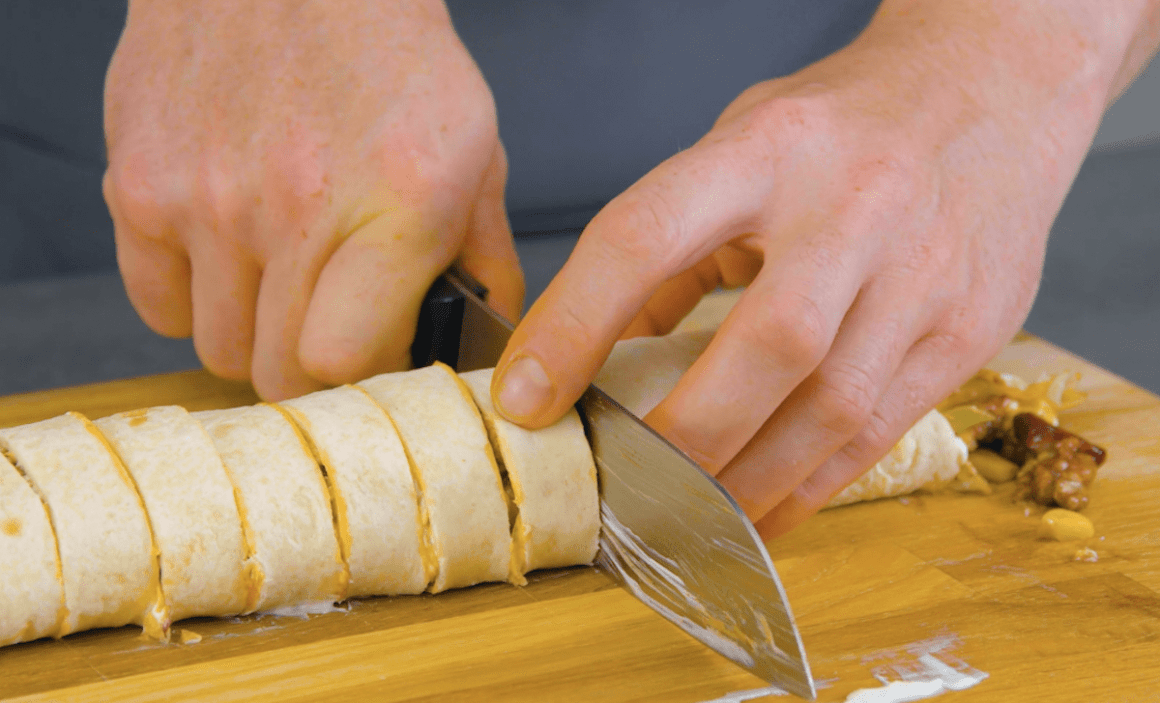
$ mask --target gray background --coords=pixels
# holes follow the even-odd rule
[[[456,24],[496,92],[504,140],[513,161],[508,203],[529,282],[529,303],[564,261],[581,227],[597,207],[660,160],[696,139],[730,99],[751,82],[790,71],[839,47],[858,32],[877,3],[859,0],[843,3],[731,1],[727,3],[631,1],[626,2],[507,0],[502,3],[452,1]],[[198,364],[189,340],[166,340],[150,332],[134,315],[115,272],[110,227],[98,187],[103,164],[99,102],[104,69],[118,33],[125,5],[119,0],[5,0],[0,6],[0,265],[0,395],[193,367]],[[1042,286],[1026,328],[1151,389],[1160,392],[1160,285],[1160,71],[1154,65],[1111,109],[1052,231]]]

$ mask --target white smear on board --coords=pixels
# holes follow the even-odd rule
[[[347,609],[336,606],[331,600],[314,602],[285,606],[263,611],[257,614],[261,616],[290,617],[296,617],[305,619],[311,615],[325,614],[335,612],[347,612]]]
[[[762,688],[741,690],[727,693],[719,698],[704,701],[700,703],[740,703],[756,699],[774,696],[790,696],[790,693],[777,686],[771,686]],[[815,680],[815,688],[821,690],[829,688],[835,679],[828,680]]]
[[[954,667],[934,654],[954,642],[953,638],[939,638],[910,646],[907,651],[919,655],[914,665],[890,667],[899,676],[899,680],[888,680],[880,672],[875,675],[884,685],[874,688],[858,689],[847,696],[845,703],[905,703],[931,698],[947,692],[967,690],[988,678],[988,674],[973,668],[958,660]]]
[[[751,689],[727,693],[723,697],[701,702],[704,703],[741,703],[745,701],[771,696],[787,696],[790,694],[779,687],[771,686],[771,687],[756,689]]]

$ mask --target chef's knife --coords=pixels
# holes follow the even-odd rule
[[[598,471],[603,526],[597,565],[637,598],[702,643],[766,681],[801,697],[813,699],[816,693],[804,650],[783,588],[765,548],[747,517],[723,488],[689,458],[595,386],[590,386],[578,403],[589,437]],[[439,278],[429,292],[420,315],[412,356],[417,367],[439,360],[460,371],[494,367],[511,335],[512,325],[485,305],[486,290],[462,271],[451,270]]]

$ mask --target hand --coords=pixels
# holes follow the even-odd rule
[[[493,395],[507,417],[533,428],[551,422],[573,403],[594,376],[618,337],[668,332],[705,293],[719,286],[749,286],[705,352],[646,421],[720,479],[766,537],[790,530],[875,463],[922,414],[985,363],[1018,329],[1034,298],[1049,229],[1095,131],[1123,56],[1111,40],[1096,44],[1084,23],[1050,3],[1037,16],[1012,5],[1006,24],[976,5],[906,3],[907,13],[888,0],[870,27],[852,46],[796,74],[754,86],[733,102],[703,140],[663,163],[603,209],[586,229],[567,264],[520,325],[501,360]]]
[[[105,91],[109,164],[103,187],[115,224],[118,259],[129,297],[144,320],[161,335],[192,336],[198,355],[208,369],[224,378],[251,379],[263,398],[280,399],[407,366],[420,300],[434,278],[455,259],[490,289],[490,301],[502,313],[515,320],[522,308],[523,282],[504,209],[506,161],[498,136],[494,103],[483,78],[455,34],[442,1],[309,0],[295,3],[135,2],[110,68]]]

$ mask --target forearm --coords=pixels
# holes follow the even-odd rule
[[[1103,113],[1145,67],[1160,44],[1160,0],[987,0],[969,3],[954,3],[931,0],[884,0],[866,31],[842,53],[841,71],[849,72],[852,65],[865,67],[865,77],[882,82],[881,89],[896,98],[900,110],[925,114],[932,129],[938,130],[971,117],[977,111],[1003,115],[1016,131],[1026,119],[1041,124],[1048,115],[1067,130],[1094,131]]]

